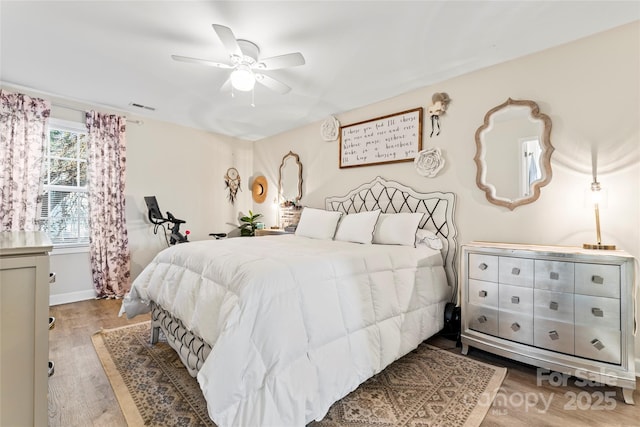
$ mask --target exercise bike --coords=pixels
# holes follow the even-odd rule
[[[155,196],[146,196],[145,200],[148,210],[148,218],[154,225],[154,234],[157,234],[158,227],[161,226],[164,228],[164,224],[168,222],[171,226],[167,228],[170,230],[170,235],[168,243],[170,245],[174,245],[178,243],[187,243],[188,239],[187,235],[183,235],[180,231],[180,225],[186,223],[186,221],[175,218],[174,215],[167,211],[167,218],[163,217],[160,210]],[[185,234],[189,234],[188,230]]]

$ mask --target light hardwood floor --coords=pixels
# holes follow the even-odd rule
[[[131,320],[118,317],[121,301],[115,300],[91,300],[51,307],[50,314],[56,318],[56,327],[50,331],[50,358],[55,364],[55,373],[49,380],[49,427],[93,426],[125,427],[126,423],[91,342],[91,335],[102,328],[107,329],[148,320],[149,316],[139,316]],[[468,356],[483,362],[508,368],[508,373],[481,427],[504,426],[640,426],[640,393],[637,389],[634,395],[637,406],[626,405],[619,390],[609,387],[579,386],[574,378],[568,378],[566,386],[554,386],[553,381],[560,378],[551,376],[551,382],[545,379],[538,386],[537,368],[508,360],[479,350],[471,349]],[[460,350],[453,341],[440,337],[433,337],[429,343],[459,354]]]

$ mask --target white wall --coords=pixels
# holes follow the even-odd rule
[[[345,125],[419,107],[428,108],[434,92],[447,92],[452,100],[446,115],[441,118],[441,135],[429,138],[431,127],[427,119],[423,124],[423,147],[440,147],[446,159],[446,167],[433,179],[417,175],[412,162],[342,169],[338,167],[338,142],[324,142],[320,136],[320,122],[259,141],[255,145],[254,168],[268,178],[271,192],[277,185],[277,172],[281,157],[291,150],[299,154],[303,167],[303,205],[324,207],[324,198],[329,195],[341,195],[353,188],[378,176],[399,181],[421,191],[453,191],[458,197],[456,217],[459,243],[480,240],[520,243],[580,246],[584,243],[595,243],[595,213],[584,205],[584,195],[591,182],[592,151],[597,154],[598,179],[609,192],[608,206],[601,211],[603,242],[616,245],[636,257],[640,257],[640,38],[640,23],[636,22],[619,28],[536,54],[469,74],[336,116]],[[534,100],[552,120],[551,144],[556,148],[551,159],[553,174],[551,182],[541,189],[540,198],[532,204],[519,207],[512,211],[489,203],[476,185],[475,148],[474,135],[488,110],[510,98]],[[254,206],[254,210],[266,214],[265,223],[269,225],[275,222],[272,208],[264,204]],[[640,339],[636,340],[636,354],[640,357]]]
[[[251,207],[251,195],[248,184],[253,165],[252,143],[241,140],[127,114],[131,120],[143,120],[142,126],[131,122],[127,126],[126,216],[130,250],[132,279],[136,277],[158,251],[166,247],[164,237],[153,234],[153,227],[148,221],[144,196],[155,195],[163,212],[171,211],[176,217],[187,221],[180,230],[191,230],[190,240],[209,239],[210,232],[236,232],[239,213],[248,211]],[[51,257],[51,267],[57,276],[56,283],[50,286],[50,304],[58,304],[94,298],[88,252],[84,250],[54,251]],[[51,117],[84,123],[84,113],[61,106],[71,106],[81,110],[93,108],[103,112],[121,114],[105,108],[98,108],[25,88],[3,85],[7,90],[37,96],[53,102]],[[227,169],[232,166],[237,168],[243,181],[242,188],[234,205],[227,200],[224,178]]]
[[[238,222],[239,211],[246,212],[252,207],[248,179],[251,174],[253,160],[252,143],[236,139],[166,123],[146,120],[142,126],[130,125],[127,129],[127,178],[126,183],[127,225],[132,256],[132,276],[136,277],[158,251],[166,247],[165,237],[153,234],[153,227],[148,221],[144,196],[155,195],[164,215],[168,210],[178,218],[188,221],[180,229],[191,231],[190,240],[210,239],[208,234],[214,232],[234,232]],[[234,205],[228,201],[225,187],[224,176],[229,167],[234,167],[239,171],[242,181],[242,188]]]

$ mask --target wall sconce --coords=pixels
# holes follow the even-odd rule
[[[594,180],[591,186],[591,201],[594,207],[595,212],[596,228],[597,243],[593,244],[583,244],[583,248],[587,249],[606,250],[615,250],[617,246],[613,245],[608,245],[602,244],[601,239],[599,207],[603,202],[603,191],[599,183],[594,176]]]

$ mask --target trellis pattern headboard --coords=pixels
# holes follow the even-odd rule
[[[384,213],[415,212],[421,212],[425,213],[419,228],[431,230],[444,239],[442,251],[448,282],[457,292],[457,271],[456,267],[457,235],[454,219],[456,197],[454,193],[448,192],[439,192],[419,193],[406,186],[394,181],[386,180],[381,177],[377,177],[372,181],[362,185],[343,196],[327,197],[325,201],[325,209],[342,212],[346,214],[379,209]]]

